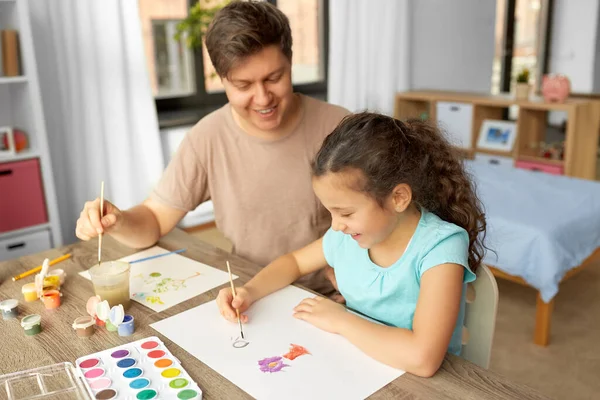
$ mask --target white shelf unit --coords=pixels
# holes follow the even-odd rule
[[[28,0],[0,0],[0,29],[14,29],[18,31],[20,58],[22,76],[12,77],[0,77],[0,127],[12,127],[25,131],[29,142],[29,148],[12,156],[0,155],[0,169],[3,164],[32,159],[38,159],[40,168],[40,176],[42,184],[47,217],[47,222],[10,231],[0,232],[0,260],[11,258],[6,246],[10,242],[26,243],[29,237],[39,236],[40,232],[47,232],[49,239],[47,244],[31,246],[25,253],[32,253],[47,249],[39,246],[50,248],[62,245],[61,230],[54,182],[42,105],[28,9],[29,5]],[[0,197],[11,194],[0,193]],[[19,210],[26,214],[27,209]],[[19,254],[24,255],[22,250]]]

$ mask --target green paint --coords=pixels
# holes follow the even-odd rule
[[[188,383],[187,379],[182,378],[178,378],[173,380],[169,383],[170,388],[179,389],[184,387],[188,385]]]
[[[157,272],[154,272],[149,275],[151,277],[160,277],[161,275],[161,274]]]
[[[157,392],[155,390],[151,389],[141,390],[137,395],[136,398],[140,400],[148,400],[156,398],[157,394]]]
[[[195,390],[187,389],[180,392],[179,392],[177,397],[182,400],[188,400],[196,398],[198,395],[198,394]]]
[[[117,331],[118,328],[110,322],[110,319],[107,319],[105,322],[106,329],[109,331],[113,331],[111,332]]]

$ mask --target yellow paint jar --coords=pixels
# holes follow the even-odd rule
[[[22,286],[22,291],[24,298],[26,302],[32,302],[37,300],[38,296],[35,284],[33,283],[29,283]]]
[[[60,288],[60,284],[61,284],[59,276],[55,276],[49,275],[51,276],[47,276],[44,278],[43,285],[44,289],[51,290],[50,288],[57,290]]]

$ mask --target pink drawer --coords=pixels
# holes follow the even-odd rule
[[[542,162],[534,162],[518,160],[514,163],[517,168],[527,169],[527,170],[543,172],[556,175],[563,175],[564,171],[563,166],[547,164]]]
[[[36,225],[45,223],[48,221],[40,173],[39,163],[38,159],[31,159],[22,161],[7,163],[0,163],[0,232],[4,232]]]

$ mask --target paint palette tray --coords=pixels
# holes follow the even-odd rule
[[[76,360],[76,365],[84,378],[85,384],[93,394],[92,398],[100,400],[118,399],[129,400],[171,399],[176,400],[198,400],[202,398],[202,391],[182,367],[180,362],[174,357],[160,339],[156,337],[150,337],[141,340],[85,356]]]
[[[43,399],[62,400],[84,400],[93,399],[93,393],[87,387],[83,378],[78,370],[70,363],[66,362],[12,373],[0,376],[0,400],[9,400]]]

